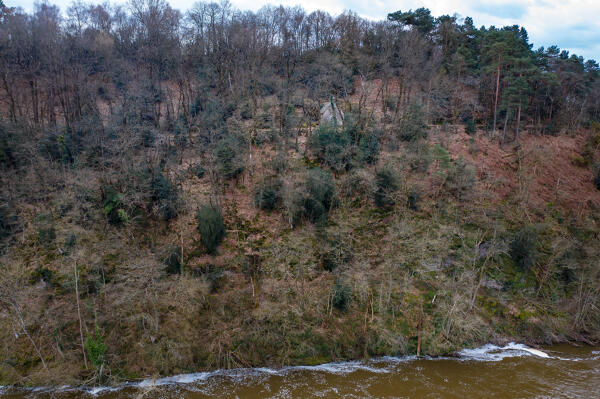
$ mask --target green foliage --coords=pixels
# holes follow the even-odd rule
[[[421,192],[418,188],[414,187],[409,190],[407,197],[407,203],[408,207],[412,210],[417,211],[419,210],[419,203],[421,200]]]
[[[523,270],[529,270],[536,262],[538,255],[538,251],[537,247],[538,243],[538,239],[537,232],[531,227],[528,226],[521,229],[515,233],[511,242],[509,252],[511,257],[517,266],[518,266]]]
[[[421,106],[417,103],[411,103],[405,114],[401,120],[397,131],[397,135],[400,140],[410,142],[418,141],[418,140],[427,138],[427,127],[425,121],[425,114]]]
[[[243,156],[244,152],[244,148],[243,143],[231,136],[226,136],[217,143],[213,152],[215,158],[217,169],[222,178],[227,180],[235,178],[243,172],[245,167],[245,161]]]
[[[583,168],[589,166],[590,162],[589,158],[584,157],[579,155],[573,156],[572,163],[574,166]]]
[[[428,34],[435,28],[435,21],[429,9],[421,7],[413,11],[411,9],[407,12],[398,11],[388,14],[387,18],[390,21],[396,22],[399,24],[413,27],[423,34]]]
[[[306,187],[308,194],[304,201],[304,213],[312,223],[326,221],[328,212],[335,205],[335,185],[333,180],[331,174],[326,172],[319,168],[314,168],[308,171],[306,183]]]
[[[167,221],[177,217],[181,205],[181,201],[178,190],[167,174],[156,169],[152,171],[149,183],[151,196],[151,200],[161,218]]]
[[[324,164],[338,172],[347,171],[357,166],[374,163],[377,159],[379,152],[379,132],[369,127],[362,129],[353,118],[352,114],[347,114],[344,123],[343,127],[336,127],[329,124],[322,124],[311,136],[309,145],[313,154]]]
[[[376,183],[376,190],[374,194],[374,199],[377,206],[382,208],[384,207],[393,206],[395,203],[394,195],[398,190],[400,186],[399,179],[397,173],[393,167],[389,165],[387,165],[376,171],[375,179]]]
[[[477,130],[474,120],[471,118],[470,118],[465,121],[465,132],[470,135],[474,135],[475,134]]]
[[[459,200],[464,200],[469,197],[475,184],[475,170],[472,164],[467,164],[461,157],[452,163],[447,172],[447,178],[446,176],[445,186],[449,193]]]
[[[332,302],[333,307],[341,311],[346,311],[352,300],[352,292],[351,288],[347,285],[343,284],[340,280],[337,280],[335,284],[333,289]]]
[[[225,227],[222,215],[219,209],[211,205],[203,205],[197,213],[196,218],[198,224],[197,228],[201,237],[201,241],[207,252],[214,255],[216,252],[225,235]]]
[[[96,326],[95,331],[94,337],[88,334],[85,342],[85,347],[90,361],[96,368],[100,368],[105,362],[105,357],[107,348],[104,342],[103,337],[100,332],[98,326]]]
[[[111,185],[107,185],[102,188],[102,206],[103,212],[109,222],[115,226],[127,221],[128,217],[122,201],[124,196],[120,193]]]
[[[272,210],[276,208],[281,199],[281,183],[278,179],[273,181],[263,181],[262,183],[258,184],[254,194],[254,201],[256,206],[261,209],[266,210]]]
[[[310,140],[310,147],[314,155],[324,164],[337,171],[349,170],[351,164],[353,148],[352,143],[352,138],[348,135],[346,130],[334,127],[328,124],[324,124],[312,133]]]

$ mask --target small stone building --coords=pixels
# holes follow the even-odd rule
[[[320,114],[321,114],[320,121],[321,124],[330,123],[332,127],[338,126],[342,126],[344,118],[344,113],[340,110],[332,99],[332,100],[326,103],[321,107]]]

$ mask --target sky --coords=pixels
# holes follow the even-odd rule
[[[300,5],[308,12],[320,9],[336,15],[346,10],[352,10],[363,17],[375,20],[384,19],[388,13],[400,10],[405,11],[422,7],[429,8],[434,16],[457,14],[461,17],[471,16],[476,26],[501,26],[517,24],[526,28],[535,47],[555,45],[588,59],[600,60],[600,0],[425,0],[267,0],[229,0],[238,9],[255,11],[267,4],[292,6]],[[32,11],[35,0],[3,0],[8,7],[19,6],[28,11]],[[183,11],[187,10],[194,0],[167,0],[172,7]],[[48,0],[65,11],[73,0]],[[126,0],[111,0],[111,3],[126,3]],[[91,0],[91,2],[104,2],[104,0]]]

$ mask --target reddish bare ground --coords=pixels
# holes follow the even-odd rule
[[[554,203],[577,215],[600,206],[600,192],[593,183],[593,174],[589,167],[580,167],[573,164],[573,159],[579,155],[585,144],[585,136],[541,136],[524,133],[520,140],[520,147],[513,144],[506,145],[501,149],[496,141],[491,141],[486,135],[479,133],[471,142],[471,136],[461,131],[450,136],[448,146],[450,152],[454,158],[461,156],[475,165],[479,179],[484,187],[497,194],[498,199],[505,199],[510,196],[516,196],[536,209],[548,203]]]

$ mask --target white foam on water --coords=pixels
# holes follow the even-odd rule
[[[117,391],[125,387],[126,386],[117,387],[102,386],[98,387],[94,387],[87,389],[87,392],[93,396],[95,396],[103,392],[112,392]]]
[[[299,370],[318,371],[334,374],[346,374],[361,370],[376,373],[387,373],[390,371],[385,368],[380,368],[372,367],[363,362],[357,361],[352,361],[350,362],[344,362],[328,363],[311,366],[299,366],[289,367],[284,370],[289,371]]]
[[[187,384],[206,380],[209,376],[214,375],[218,373],[218,372],[203,372],[197,373],[183,374],[167,377],[156,379],[147,379],[143,381],[136,385],[143,388],[149,387],[165,385],[178,384]]]
[[[491,344],[487,344],[481,347],[472,349],[464,349],[458,352],[459,357],[465,360],[496,361],[499,361],[505,358],[527,356],[533,356],[550,359],[552,357],[546,353],[536,349],[527,346],[523,344],[511,342],[505,346],[501,347]]]

